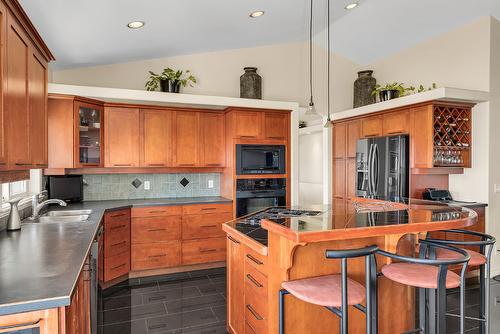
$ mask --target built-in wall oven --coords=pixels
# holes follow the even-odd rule
[[[285,170],[286,150],[284,145],[256,145],[236,144],[236,174],[239,175],[266,174],[285,174]]]
[[[275,178],[273,179],[238,179],[236,185],[236,210],[237,218],[268,207],[281,206],[286,206],[286,179],[282,178]]]

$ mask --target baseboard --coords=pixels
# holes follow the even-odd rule
[[[217,262],[201,264],[189,265],[167,268],[156,269],[135,271],[131,271],[129,274],[129,278],[136,278],[161,275],[183,272],[216,268],[225,267],[227,262],[222,261],[221,262]]]

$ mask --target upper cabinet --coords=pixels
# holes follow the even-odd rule
[[[103,128],[104,110],[102,105],[82,102],[83,101],[76,101],[74,106],[75,134],[75,144],[74,150],[75,154],[74,159],[76,167],[101,167],[103,163],[103,150],[102,146],[103,142]]]
[[[252,111],[237,111],[232,114],[233,120],[233,138],[250,139],[257,139],[261,137],[262,129],[262,118],[260,112]]]
[[[389,113],[383,115],[383,134],[388,136],[395,135],[408,134],[410,129],[409,124],[410,112],[407,110],[400,110],[402,111],[397,111]]]
[[[264,119],[263,124],[264,124],[263,133],[263,137],[267,139],[285,140],[288,138],[289,126],[288,118],[288,114],[281,113],[275,112],[265,112],[263,115]]]
[[[142,137],[143,139],[141,144],[142,152],[141,166],[148,167],[168,167],[171,163],[171,150],[172,128],[172,113],[161,110],[141,110],[142,133],[143,131]]]
[[[214,113],[200,113],[200,137],[202,138],[201,143],[201,165],[205,167],[225,167],[225,118],[224,114]]]
[[[290,119],[289,112],[275,111],[256,111],[244,109],[235,109],[230,110],[229,115],[229,122],[228,126],[231,132],[232,138],[245,140],[274,140],[283,141],[288,140],[290,128]]]
[[[138,167],[140,163],[139,155],[140,151],[140,110],[135,108],[105,107],[105,122],[106,126],[105,133],[105,167]]]
[[[373,137],[382,136],[383,130],[383,121],[381,116],[370,116],[372,117],[367,117],[362,119],[361,122],[361,136],[365,138],[369,137]]]
[[[174,115],[173,125],[174,139],[174,154],[173,152],[174,160],[173,166],[177,167],[194,167],[199,166],[200,162],[200,116],[199,112],[183,111],[177,111]]]

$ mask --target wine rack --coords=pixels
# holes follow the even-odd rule
[[[470,167],[471,163],[471,140],[472,138],[471,107],[467,106],[449,105],[434,105],[433,114],[433,121],[434,133],[433,137],[434,147],[434,167]]]

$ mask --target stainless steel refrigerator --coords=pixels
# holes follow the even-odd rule
[[[357,144],[356,163],[356,195],[359,197],[380,198],[392,200],[402,197],[408,197],[409,187],[409,138],[406,134],[399,136],[392,136],[371,138],[358,140]]]

